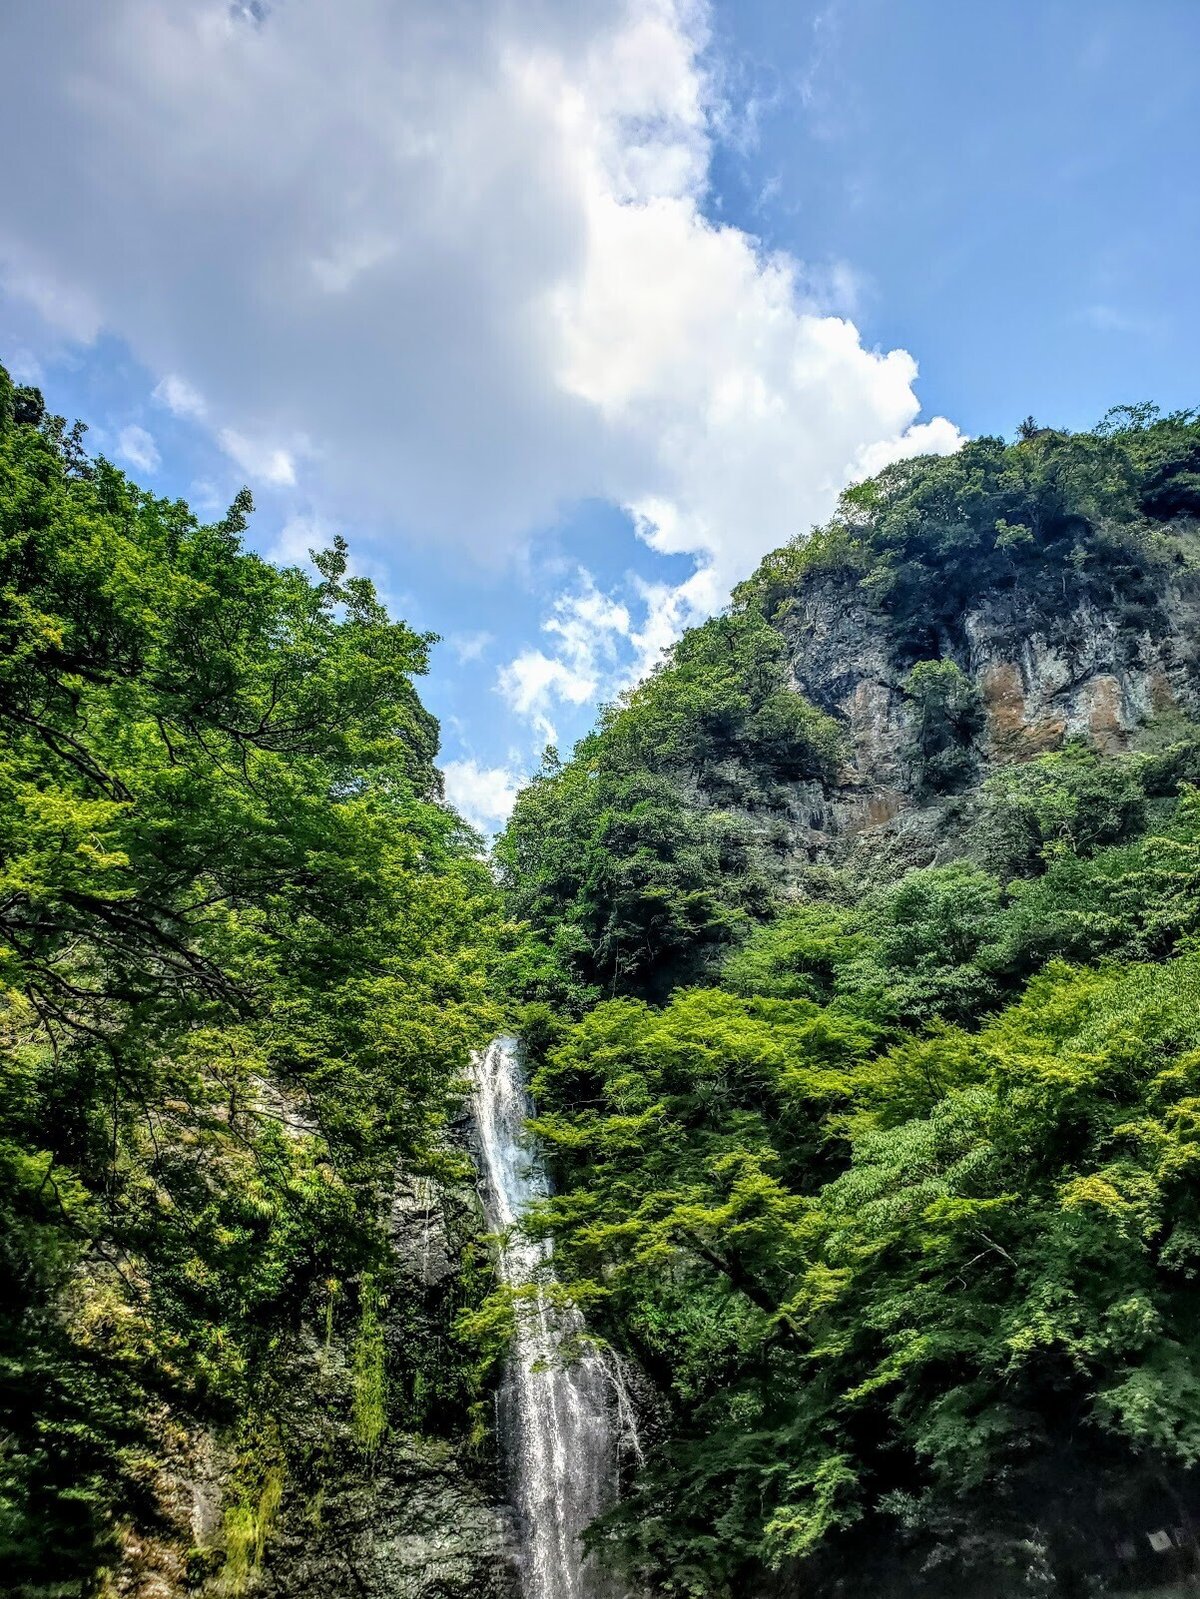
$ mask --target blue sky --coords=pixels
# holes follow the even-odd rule
[[[285,560],[341,530],[400,615],[443,636],[424,693],[440,718],[451,793],[483,826],[494,825],[549,737],[565,749],[683,625],[711,611],[766,550],[826,514],[844,482],[906,452],[953,448],[961,434],[1010,433],[1022,416],[1086,427],[1113,403],[1149,398],[1170,409],[1200,403],[1200,199],[1194,161],[1200,94],[1200,9],[1190,0],[781,4],[778,0],[521,0],[274,0],[119,0],[81,12],[66,0],[9,0],[0,23],[11,88],[0,105],[0,356],[145,484],[213,514],[248,480],[258,503],[253,543]]]

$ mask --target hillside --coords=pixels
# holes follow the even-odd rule
[[[1102,756],[1127,751],[1147,725],[1200,707],[1196,514],[1200,511],[1200,446],[1196,422],[1140,409],[1113,414],[1094,434],[1066,435],[1028,425],[1016,444],[979,439],[955,456],[904,462],[847,492],[833,522],[767,557],[724,615],[688,633],[651,677],[610,709],[564,765],[555,752],[521,799],[497,852],[510,902],[561,954],[559,977],[602,991],[662,988],[711,964],[782,892],[802,891],[806,865],[900,849],[911,864],[927,863],[952,848],[987,773],[1080,738]]]
[[[848,492],[831,524],[768,557],[725,614],[686,635],[657,672],[613,707],[565,763],[551,753],[496,849],[507,903],[533,936],[505,969],[534,1062],[538,1133],[551,1152],[559,1191],[539,1212],[592,1323],[647,1384],[647,1462],[596,1536],[654,1594],[1073,1594],[1145,1587],[1195,1570],[1200,1204],[1194,1133],[1200,1038],[1200,658],[1200,423],[1138,407],[1075,436],[1026,423],[1014,443],[978,439],[954,457],[903,462]]]

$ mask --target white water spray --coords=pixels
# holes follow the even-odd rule
[[[516,1040],[502,1036],[474,1061],[474,1109],[480,1145],[484,1205],[490,1228],[503,1239],[498,1269],[511,1287],[534,1286],[537,1292],[518,1306],[517,1328],[500,1397],[501,1426],[521,1528],[525,1599],[615,1599],[620,1590],[596,1568],[594,1557],[584,1561],[579,1535],[611,1503],[616,1487],[618,1433],[629,1424],[627,1415],[618,1416],[612,1378],[600,1354],[586,1350],[575,1360],[563,1364],[560,1345],[579,1336],[584,1324],[577,1312],[555,1308],[544,1289],[553,1279],[551,1243],[529,1239],[514,1228],[531,1202],[548,1194],[547,1180],[524,1134],[531,1106],[524,1084]]]

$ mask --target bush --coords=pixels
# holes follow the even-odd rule
[[[962,788],[975,772],[974,742],[984,725],[983,699],[977,686],[952,660],[920,661],[905,678],[904,689],[910,704],[910,731],[905,752],[915,775],[918,793],[952,793]]]
[[[986,864],[1003,878],[1036,875],[1060,855],[1090,855],[1096,848],[1128,839],[1145,824],[1147,756],[1138,754],[1107,760],[1082,741],[1074,740],[1062,750],[1030,762],[1001,769],[984,783],[980,816],[975,828],[975,844]]]

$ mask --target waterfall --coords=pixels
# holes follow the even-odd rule
[[[569,1364],[560,1360],[559,1345],[583,1331],[582,1318],[575,1311],[555,1309],[544,1289],[553,1278],[551,1242],[533,1241],[514,1229],[530,1202],[548,1194],[547,1180],[524,1132],[531,1107],[514,1038],[500,1037],[474,1060],[474,1113],[478,1132],[484,1206],[491,1230],[502,1237],[499,1268],[503,1280],[511,1286],[535,1285],[537,1292],[519,1305],[516,1331],[500,1399],[501,1428],[521,1530],[525,1599],[615,1599],[618,1592],[582,1551],[579,1539],[584,1528],[609,1504],[615,1491],[618,1420],[613,1380],[602,1356],[587,1349]]]

